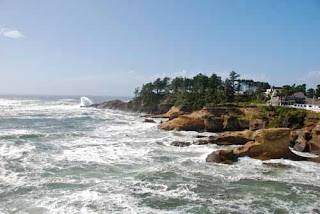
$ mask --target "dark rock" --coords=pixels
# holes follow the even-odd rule
[[[232,149],[227,149],[229,150],[219,150],[214,152],[207,156],[206,161],[207,162],[223,163],[226,164],[232,164],[232,163],[237,161],[238,160],[238,156],[235,154],[234,154]]]
[[[171,143],[171,145],[179,147],[184,147],[189,146],[192,144],[190,142],[176,141],[175,141]]]
[[[150,119],[145,119],[144,122],[147,123],[156,123],[154,120]]]

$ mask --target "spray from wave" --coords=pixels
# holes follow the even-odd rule
[[[80,100],[81,103],[80,106],[83,107],[89,106],[93,104],[93,101],[86,97],[81,97]]]

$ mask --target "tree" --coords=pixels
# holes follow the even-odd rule
[[[315,95],[315,90],[313,88],[309,88],[307,91],[307,94],[309,98],[313,98]]]
[[[136,87],[134,91],[135,97],[136,99],[139,95],[140,88],[138,86],[137,89]]]
[[[318,99],[320,96],[320,84],[318,85],[317,86],[315,94]]]

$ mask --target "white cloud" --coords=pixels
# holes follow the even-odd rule
[[[19,30],[6,28],[0,28],[0,36],[6,37],[9,38],[13,38],[15,39],[24,37],[24,36]]]

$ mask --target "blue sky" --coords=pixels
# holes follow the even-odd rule
[[[320,83],[320,0],[237,0],[109,0],[27,0],[0,0],[0,94],[39,94],[72,95],[132,95],[134,88],[157,77],[182,75],[191,76],[201,72],[207,74],[216,73],[224,77],[233,70],[241,74],[243,78],[250,78],[269,82],[273,85],[280,85],[306,82],[310,88]]]

